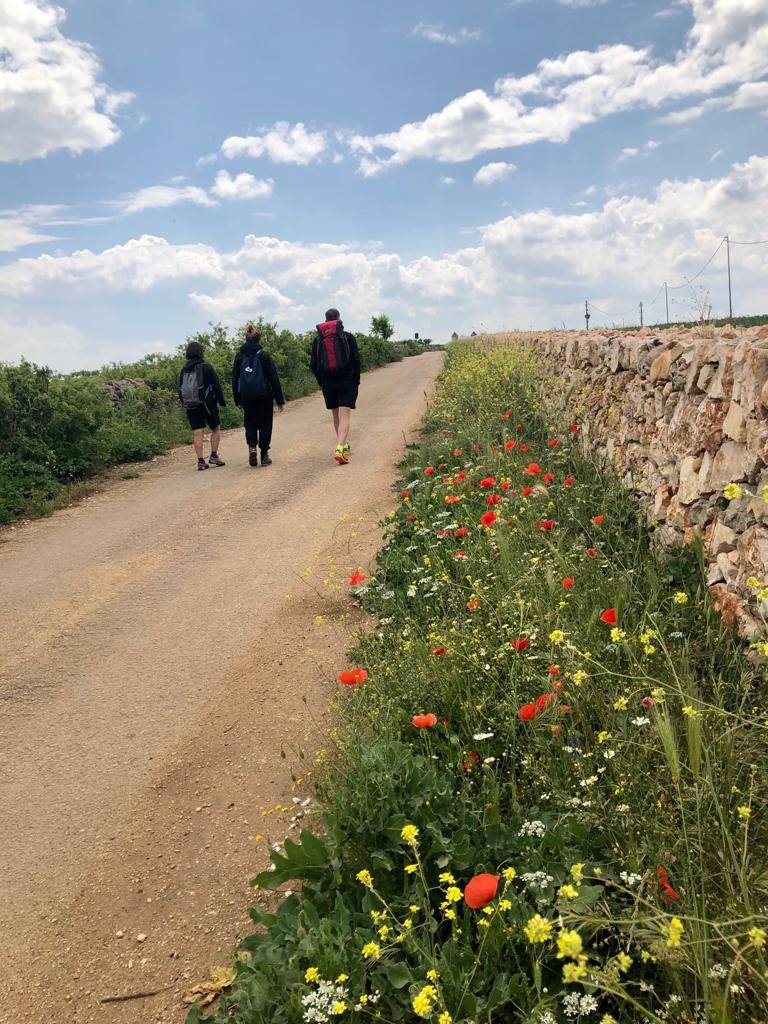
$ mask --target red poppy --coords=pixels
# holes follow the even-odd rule
[[[564,688],[562,683],[558,678],[554,678],[551,684],[553,689],[558,693],[562,693]]]
[[[479,755],[473,751],[468,751],[463,760],[463,766],[467,771],[471,771],[473,767],[479,760]]]
[[[556,524],[554,520],[548,519],[549,520],[544,520],[534,523],[535,528],[539,529],[543,531],[547,532],[551,531]]]
[[[603,522],[604,516],[603,514],[600,514],[592,517],[591,522],[596,525],[600,525]]]
[[[366,578],[364,574],[360,570],[356,570],[349,578],[349,586],[356,586],[364,582]]]
[[[521,496],[527,497],[533,493],[533,487],[529,486],[525,486],[527,487],[522,488],[520,492]]]
[[[560,670],[558,665],[551,665],[548,671],[550,676],[554,676],[558,675]]]
[[[574,423],[569,426],[569,431],[574,434],[578,433],[580,428],[579,428],[578,424]]]
[[[572,486],[576,479],[574,475],[569,475],[564,478],[563,483],[564,486]]]
[[[552,448],[554,448],[558,447],[560,443],[558,439],[554,438],[548,441],[548,446]]]
[[[467,476],[467,471],[459,471],[455,476],[456,483],[461,483]]]
[[[529,639],[521,637],[514,639],[509,642],[512,649],[519,653],[523,651],[528,647],[530,642]]]
[[[436,538],[442,539],[450,535],[451,531],[448,529],[444,528],[436,532]]]
[[[496,484],[496,480],[493,476],[489,476],[480,481],[479,486],[486,489],[493,488]]]
[[[540,695],[536,700],[535,704],[539,712],[543,711],[548,705],[556,700],[554,694],[550,692]]]
[[[487,495],[485,501],[487,506],[498,505],[502,501],[502,497],[499,495],[493,494],[495,495]]]
[[[494,511],[490,510],[480,517],[480,521],[482,525],[489,528],[493,526],[497,519],[497,515]]]
[[[504,448],[505,452],[509,452],[513,450],[517,445],[517,441],[513,439],[506,441]]]
[[[481,446],[477,444],[473,444],[475,445],[472,445],[470,450],[473,452],[477,452],[481,450]]]
[[[444,716],[440,716],[439,720],[440,724],[444,726],[448,726],[448,719]]]
[[[410,498],[409,497],[409,492],[406,490],[401,490],[401,498],[406,499]]]
[[[466,552],[462,550],[459,550],[454,553],[454,559],[465,559],[469,557]]]
[[[348,686],[352,686],[361,684],[367,680],[368,676],[367,670],[360,668],[350,670],[344,670],[339,673],[338,677],[341,683]]]
[[[538,711],[536,704],[532,703],[527,703],[520,707],[517,714],[521,721],[528,721],[532,719],[537,715]]]
[[[540,466],[536,463],[531,463],[524,469],[524,473],[529,476],[541,474],[542,471]]]
[[[415,727],[420,729],[433,727],[437,722],[437,717],[432,713],[414,715],[412,719],[412,723]]]
[[[472,612],[477,611],[480,607],[480,602],[478,598],[473,597],[468,601],[466,606],[468,610]]]
[[[575,582],[576,582],[574,578],[570,577],[567,577],[562,580],[562,586],[567,589],[569,589],[574,586]]]
[[[547,472],[542,475],[542,482],[547,485],[551,484],[555,479],[554,474],[550,472]]]
[[[433,648],[432,653],[434,655],[446,655],[446,648],[440,646],[437,647]]]
[[[655,702],[653,698],[649,696],[647,696],[642,699],[641,704],[645,709],[649,709],[655,706]]]
[[[522,452],[526,452],[529,450],[528,445],[524,443],[520,445],[520,451]]]
[[[510,488],[511,484],[507,481],[503,481],[501,485],[501,489],[503,492],[507,492]]]
[[[610,608],[603,611],[600,616],[600,621],[611,626],[615,625],[617,620],[616,608]]]
[[[453,453],[455,457],[460,457],[462,454],[462,450],[460,449],[456,449]]]
[[[429,466],[424,469],[424,475],[428,476],[434,474],[435,470],[435,467],[431,466]]]
[[[414,516],[411,514],[410,514],[406,516],[406,520],[410,522],[411,522],[414,520]]]
[[[596,559],[597,555],[596,549],[592,548],[588,548],[590,549],[587,549],[587,554],[591,557]]]
[[[464,900],[471,909],[480,909],[492,901],[496,896],[499,885],[500,875],[482,873],[475,876],[469,881],[464,890]]]
[[[661,898],[663,903],[668,905],[673,902],[679,900],[679,895],[674,889],[669,882],[669,878],[666,869],[660,865],[657,871],[657,875],[662,892]]]
[[[468,535],[469,531],[467,527],[460,527],[455,530],[455,534],[454,534],[456,538],[460,538]]]

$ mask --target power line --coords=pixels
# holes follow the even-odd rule
[[[751,246],[764,245],[768,244],[768,239],[764,240],[752,241],[736,241],[731,238],[730,243],[732,245]]]
[[[720,242],[718,246],[711,256],[697,274],[687,280],[682,284],[675,286],[668,286],[670,290],[679,290],[687,287],[700,277],[709,266],[725,243],[726,241],[725,236]]]

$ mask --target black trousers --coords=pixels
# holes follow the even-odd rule
[[[245,431],[247,444],[253,448],[259,447],[262,452],[267,452],[270,446],[273,426],[273,397],[259,399],[255,399],[243,405]]]

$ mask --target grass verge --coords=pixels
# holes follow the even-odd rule
[[[342,674],[336,749],[317,784],[324,825],[288,841],[256,884],[273,890],[293,879],[304,883],[271,914],[253,911],[256,928],[236,953],[234,983],[214,1013],[216,1022],[433,1021],[437,1024],[615,1022],[754,1024],[768,1020],[766,945],[766,678],[713,610],[696,550],[654,555],[631,492],[575,442],[580,424],[550,421],[542,414],[540,370],[530,354],[515,347],[488,352],[460,342],[451,347],[423,445],[406,461],[400,507],[391,518],[375,578],[355,588],[378,619],[378,630],[359,639],[354,655],[359,671]],[[195,1006],[189,1024],[206,1018]]]

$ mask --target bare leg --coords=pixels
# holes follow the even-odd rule
[[[339,409],[337,408],[332,410],[334,428],[337,438],[337,442],[341,443],[340,442],[339,435]]]
[[[217,427],[212,430],[211,435],[211,452],[218,452],[219,446],[221,438],[221,431],[220,427]]]
[[[193,435],[194,450],[199,460],[203,458],[203,428],[194,430]]]
[[[347,407],[339,407],[338,414],[337,439],[339,444],[346,444],[349,435],[351,415],[351,409]]]

